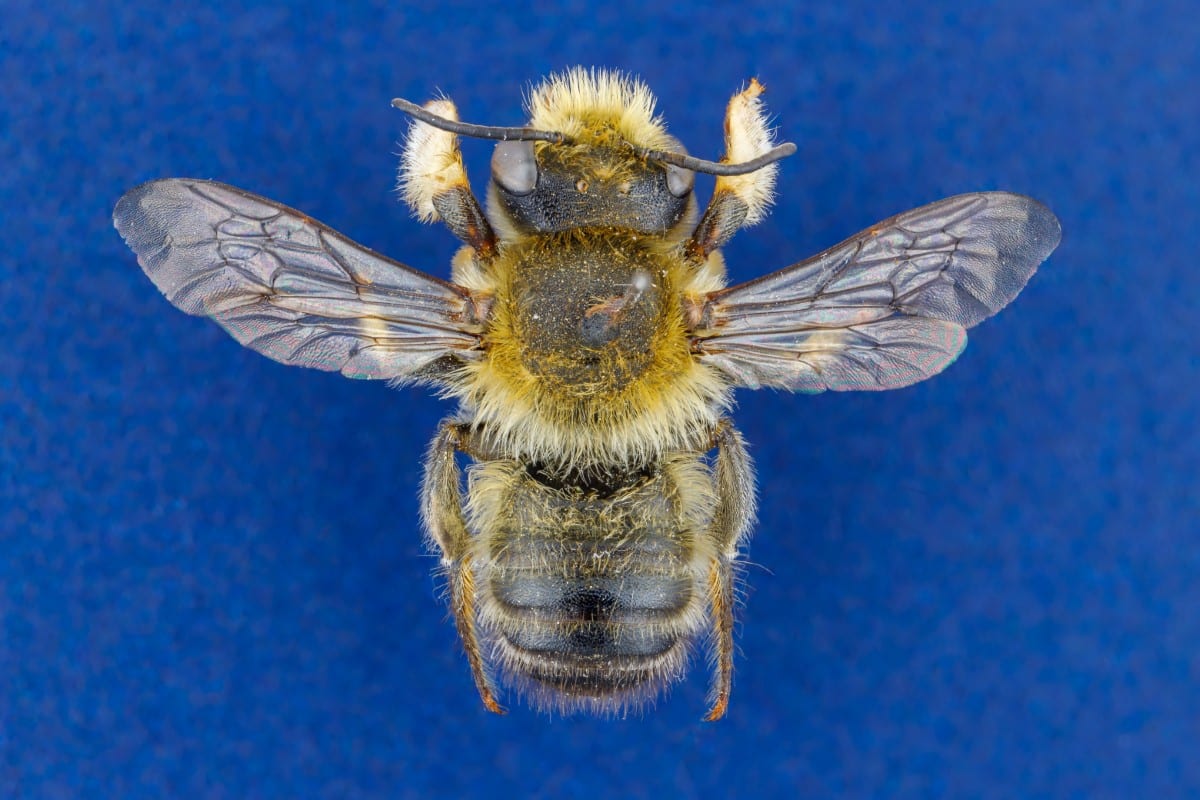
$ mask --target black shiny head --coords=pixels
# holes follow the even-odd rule
[[[693,171],[676,165],[650,160],[629,149],[579,146],[527,141],[505,141],[497,145],[492,160],[493,196],[518,228],[534,233],[548,233],[586,227],[610,227],[652,234],[666,233],[685,217],[692,202]]]

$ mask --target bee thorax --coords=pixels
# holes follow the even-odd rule
[[[618,335],[620,322],[646,295],[652,286],[650,274],[644,270],[635,270],[623,294],[596,304],[585,310],[581,326],[581,340],[593,346],[601,346]]]
[[[534,247],[518,265],[514,279],[516,293],[512,316],[515,336],[522,343],[521,358],[525,369],[551,391],[572,396],[618,393],[655,364],[654,343],[661,340],[668,308],[661,281],[656,282],[652,273],[638,262],[639,251],[631,247],[619,254],[607,253],[603,259],[597,257],[594,250],[575,247],[569,237],[557,237],[556,246]]]

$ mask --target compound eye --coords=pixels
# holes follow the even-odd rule
[[[513,195],[522,196],[530,194],[536,186],[538,174],[533,141],[503,141],[496,146],[492,159],[492,176],[498,185]]]
[[[667,187],[671,194],[679,199],[685,197],[693,188],[695,175],[693,171],[671,164],[665,164]]]

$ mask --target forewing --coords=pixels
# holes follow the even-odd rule
[[[166,179],[142,184],[121,197],[114,212],[114,224],[149,277],[172,303],[189,314],[213,317],[239,342],[281,363],[334,371],[356,378],[407,379],[438,358],[454,353],[469,359],[477,354],[479,328],[471,293],[456,285],[422,273],[370,251],[299,212],[225,184],[193,179]]]
[[[699,312],[693,345],[703,361],[720,369],[737,385],[753,388],[765,386],[812,392],[828,390],[879,390],[906,386],[938,373],[952,362],[966,344],[966,330],[998,311],[1013,299],[1060,241],[1060,223],[1046,207],[1026,196],[999,192],[959,195],[893,217],[808,260],[764,277],[712,294]]]

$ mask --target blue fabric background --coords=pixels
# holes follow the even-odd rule
[[[6,0],[0,39],[0,797],[17,797],[906,797],[1182,797],[1200,794],[1200,504],[1198,431],[1200,18],[1195,3],[959,3],[749,2],[712,9],[673,3],[470,4],[265,6],[238,12],[134,2],[74,4]],[[111,208],[124,190],[154,176],[216,177],[298,207],[376,249],[443,276],[455,243],[445,230],[412,221],[393,195],[396,143],[407,123],[388,101],[448,93],[469,121],[519,124],[523,89],[546,72],[577,64],[620,67],[641,75],[657,92],[670,127],[699,156],[719,156],[724,101],[750,76],[760,76],[781,130],[801,151],[783,165],[774,215],[727,248],[733,279],[743,280],[812,254],[888,215],[962,191],[1003,188],[1038,196],[1062,217],[1064,242],[1011,308],[977,329],[963,358],[943,375],[910,389],[878,394],[740,394],[737,415],[761,471],[762,514],[750,552],[733,702],[726,721],[704,725],[705,663],[644,717],[614,721],[541,717],[515,704],[503,719],[483,712],[420,540],[415,494],[424,444],[448,406],[426,394],[280,366],[239,347],[214,324],[182,315],[160,297],[111,227]],[[467,141],[468,170],[482,189],[491,147]]]

